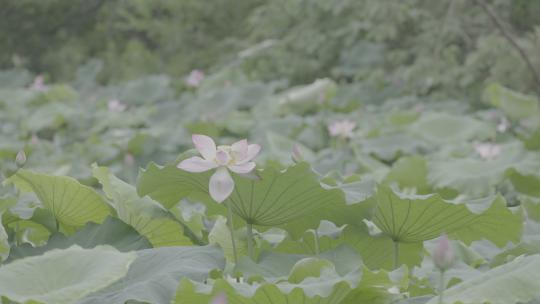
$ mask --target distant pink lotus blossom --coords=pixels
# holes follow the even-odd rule
[[[25,152],[22,148],[21,151],[20,149],[16,155],[15,161],[18,166],[21,167],[26,163],[27,159],[27,157]]]
[[[432,255],[433,260],[436,267],[443,271],[444,271],[450,268],[454,262],[454,253],[451,246],[450,242],[446,234],[443,234],[439,239],[435,248]]]
[[[131,166],[133,166],[135,162],[135,159],[132,153],[127,153],[124,157],[124,161],[126,165]]]
[[[328,130],[331,136],[336,137],[345,138],[343,139],[351,138],[353,135],[353,131],[357,124],[349,120],[343,120],[341,121],[337,121],[332,123],[328,126]]]
[[[204,79],[205,78],[205,74],[200,70],[194,69],[196,70],[192,70],[186,79],[186,84],[191,87],[198,87]]]
[[[114,112],[122,112],[126,110],[127,106],[125,103],[123,103],[117,99],[112,99],[108,101],[107,106],[109,111]]]
[[[510,123],[504,116],[500,121],[496,128],[499,133],[505,133],[510,127]]]
[[[248,144],[246,139],[241,140],[229,146],[224,145],[215,147],[217,146],[211,137],[195,134],[191,136],[194,145],[203,158],[197,156],[186,159],[179,163],[177,167],[183,170],[194,173],[203,172],[216,169],[215,173],[211,176],[209,184],[209,191],[210,195],[216,202],[221,203],[229,197],[234,188],[234,182],[228,170],[238,174],[247,174],[254,170],[256,165],[252,160],[257,156],[261,148],[258,144]]]
[[[501,147],[500,146],[496,144],[486,143],[475,144],[474,148],[477,153],[482,159],[486,159],[487,160],[493,159],[500,155],[501,151]]]
[[[301,150],[299,145],[298,144],[294,144],[292,150],[291,156],[294,162],[297,163],[303,161],[303,154]]]
[[[47,91],[48,87],[44,84],[44,77],[41,75],[39,75],[35,77],[33,82],[30,87],[30,89],[41,92],[43,92]]]
[[[219,294],[213,298],[210,304],[226,304],[228,303],[227,298],[225,293],[221,293]]]
[[[36,134],[32,134],[30,142],[32,143],[30,144],[37,145],[39,142],[39,138]]]

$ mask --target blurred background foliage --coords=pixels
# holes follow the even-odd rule
[[[104,64],[97,78],[101,84],[118,83],[149,74],[168,74],[178,80],[194,68],[212,72],[234,64],[251,80],[285,80],[292,85],[309,83],[318,78],[329,77],[341,83],[364,82],[376,88],[391,88],[398,94],[441,96],[445,98],[476,99],[487,83],[496,82],[525,93],[534,92],[538,87],[531,72],[517,52],[476,2],[468,0],[405,0],[214,0],[210,2],[197,0],[53,0],[45,1],[23,0],[3,0],[0,15],[0,69],[23,68],[44,75],[47,81],[68,81],[74,78],[78,67],[93,59],[100,59]],[[540,66],[540,1],[520,0],[495,0],[487,1],[529,57],[534,66]]]

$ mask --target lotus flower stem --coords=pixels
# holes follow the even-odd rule
[[[227,220],[229,227],[231,236],[231,240],[233,252],[234,259],[235,265],[238,263],[238,258],[235,239],[234,233],[233,216],[231,202],[230,200],[226,202],[228,209],[228,220]]]
[[[315,250],[315,254],[318,256],[320,253],[319,239],[318,230],[316,229],[312,230],[314,231],[314,236],[315,240],[314,242]]]
[[[443,304],[443,295],[445,287],[444,280],[444,271],[442,270],[441,269],[440,273],[438,291],[438,304]]]
[[[247,223],[247,248],[249,257],[253,260],[254,260],[253,247],[253,231],[252,224],[248,222]]]
[[[399,265],[399,242],[395,240],[393,241],[394,245],[394,265],[393,269],[397,269]]]

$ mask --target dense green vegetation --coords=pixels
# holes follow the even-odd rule
[[[526,0],[428,1],[351,0],[201,1],[7,0],[0,12],[0,174],[0,298],[2,303],[214,303],[326,303],[330,304],[399,303],[533,304],[540,301],[540,83],[540,3]]]

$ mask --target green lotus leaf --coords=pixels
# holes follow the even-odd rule
[[[118,219],[109,216],[102,224],[88,223],[81,229],[77,231],[72,235],[67,237],[60,233],[53,233],[45,245],[40,247],[35,247],[29,244],[24,244],[13,247],[8,260],[13,260],[31,256],[39,255],[53,249],[64,249],[73,245],[77,245],[83,248],[93,248],[99,245],[110,245],[122,252],[144,249],[152,247],[147,239],[139,234],[135,229]]]
[[[5,260],[6,260],[10,253],[10,246],[7,233],[2,223],[2,212],[0,212],[0,263],[1,263]]]
[[[432,160],[428,162],[428,180],[430,184],[436,188],[449,188],[457,190],[460,194],[475,198],[490,195],[496,193],[496,188],[505,178],[505,171],[511,168],[520,168],[520,172],[526,170],[521,170],[521,167],[530,168],[538,168],[538,161],[536,156],[531,153],[527,153],[520,143],[512,143],[501,145],[500,155],[493,159],[483,160],[478,157],[456,158],[449,158],[445,156]]]
[[[307,163],[300,163],[282,171],[269,167],[258,173],[261,180],[252,180],[241,178],[235,178],[235,189],[228,200],[233,203],[233,211],[249,223],[262,226],[276,226],[290,222],[329,206],[344,201],[343,193],[337,189],[327,190],[323,188]]]
[[[243,273],[245,278],[254,277],[264,277],[266,281],[274,282],[292,279],[298,281],[298,277],[314,276],[318,277],[323,268],[330,268],[339,275],[345,276],[362,268],[362,263],[357,251],[342,243],[340,246],[323,252],[316,256],[312,256],[304,254],[295,254],[281,253],[269,251],[263,251],[256,262],[246,257],[241,258],[236,268],[236,271]]]
[[[485,96],[492,105],[499,108],[512,119],[520,119],[532,116],[540,111],[540,103],[537,97],[533,95],[527,95],[514,91],[495,83],[487,86],[484,92]]]
[[[338,303],[357,285],[360,278],[360,272],[358,267],[353,267],[344,276],[338,273],[331,262],[325,259],[312,257],[304,258],[297,256],[278,255],[270,254],[265,261],[255,267],[259,274],[276,271],[271,268],[276,263],[297,261],[289,268],[278,266],[282,271],[274,278],[269,278],[272,282],[248,284],[244,283],[230,282],[220,279],[214,282],[213,287],[210,283],[204,285],[186,280],[182,281],[177,292],[176,303],[206,303],[215,295],[225,292],[230,303],[267,303],[271,304],[300,303]],[[281,276],[286,280],[278,280]],[[290,269],[290,275],[286,274]]]
[[[119,218],[126,223],[134,227],[139,233],[147,238],[154,247],[167,246],[189,245],[192,244],[191,240],[185,236],[183,226],[169,213],[160,205],[148,197],[139,197],[134,187],[128,184],[111,174],[108,168],[95,166],[93,169],[94,176],[99,180],[107,197],[111,199],[113,205],[117,212]]]
[[[423,257],[423,244],[420,242],[408,243],[398,242],[397,244],[388,236],[383,234],[371,235],[366,228],[355,226],[348,226],[344,231],[343,238],[343,242],[354,248],[359,252],[364,264],[371,269],[393,269],[398,266],[404,264],[410,267],[420,265]],[[398,248],[397,265],[394,257],[396,245]]]
[[[540,197],[540,176],[531,174],[522,174],[518,171],[514,169],[507,170],[507,174],[511,182],[516,189],[516,190],[520,192],[531,196]]]
[[[208,279],[209,273],[215,269],[223,270],[225,263],[223,254],[217,246],[204,246],[199,247],[163,247],[137,251],[137,257],[124,277],[120,280],[107,287],[86,296],[77,303],[82,304],[123,304],[127,302],[140,302],[156,304],[170,304],[181,279],[187,278],[196,282],[202,282]]]
[[[494,127],[486,123],[467,116],[461,116],[442,113],[429,112],[423,114],[419,119],[410,126],[411,131],[426,140],[435,144],[442,145],[453,143],[459,143],[474,139],[481,140],[490,138],[495,135]]]
[[[159,203],[168,210],[178,203],[183,198],[194,195],[204,195],[208,196],[208,183],[211,172],[196,174],[181,170],[173,165],[161,167],[151,162],[147,168],[141,171],[137,186],[137,192],[142,197],[147,195]]]
[[[226,218],[222,216],[218,216],[217,220],[216,220],[212,229],[208,235],[208,240],[210,244],[218,244],[222,249],[227,260],[232,262],[234,259],[234,253],[233,249],[231,236],[229,227],[226,222]],[[247,255],[247,243],[245,233],[242,238],[236,230],[235,232],[235,242],[236,250],[238,255]]]
[[[316,175],[307,163],[299,163],[282,172],[271,166],[256,172],[260,179],[256,180],[235,176],[235,189],[228,200],[232,205],[233,211],[246,222],[261,226],[276,226],[288,223],[344,201],[343,194],[340,190],[336,189],[327,190],[322,187]],[[208,173],[198,174],[188,173],[171,166],[160,168],[152,165],[142,173],[139,182],[139,195],[148,195],[166,206],[172,206],[185,196],[208,193]],[[206,199],[209,214],[224,214],[224,207]]]
[[[517,258],[513,261],[485,272],[477,276],[456,285],[450,288],[444,292],[444,303],[452,303],[473,304],[480,303],[503,304],[526,303],[540,296],[540,264],[540,254]],[[426,304],[436,304],[439,299],[433,298]]]
[[[477,214],[470,211],[465,204],[457,204],[445,201],[438,195],[400,195],[387,186],[380,186],[376,196],[377,206],[373,218],[374,223],[388,236],[397,242],[408,243],[420,242],[435,238],[444,233],[451,234],[469,244],[474,240],[487,239],[500,247],[504,246],[510,241],[516,243],[520,240],[522,229],[522,220],[520,214],[513,214],[506,206],[504,199],[499,196],[494,199],[491,204],[483,213]]]
[[[416,155],[401,158],[395,162],[383,181],[388,184],[396,183],[403,189],[415,189],[418,194],[427,194],[431,190],[427,180],[428,169],[426,160],[420,156]]]
[[[93,189],[80,183],[71,177],[49,175],[22,169],[7,180],[24,192],[34,192],[45,208],[51,212],[60,224],[72,227],[79,227],[83,226],[88,222],[92,222],[101,223],[110,213],[110,208],[102,197]]]
[[[76,245],[66,249],[49,251],[40,256],[30,257],[15,261],[0,268],[0,295],[18,302],[29,302],[49,304],[67,304],[72,303],[91,293],[107,286],[125,276],[130,266],[137,256],[134,252],[122,253],[109,246],[101,246],[91,249],[84,249]]]

